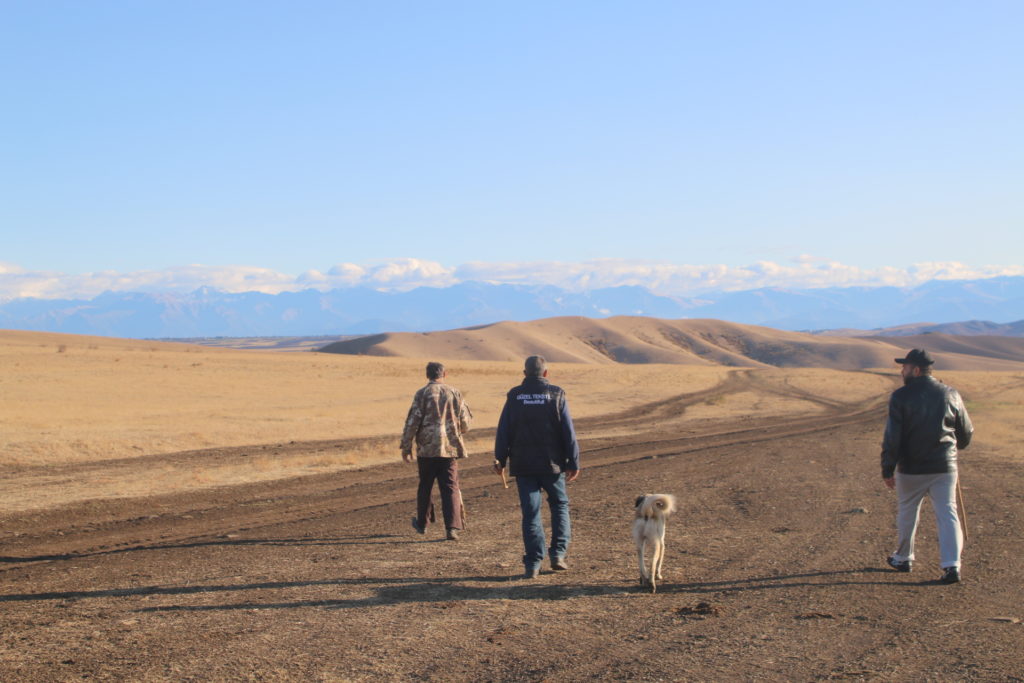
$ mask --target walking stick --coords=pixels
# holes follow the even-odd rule
[[[966,544],[968,538],[967,517],[960,481],[959,472],[957,476],[956,490],[957,500],[960,514],[959,515],[959,519],[964,542]]]

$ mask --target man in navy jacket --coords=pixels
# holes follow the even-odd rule
[[[508,464],[510,474],[516,478],[522,513],[522,530],[525,549],[523,560],[525,569],[524,578],[536,578],[545,555],[545,537],[541,514],[541,491],[546,492],[551,513],[551,543],[547,551],[552,569],[558,571],[567,570],[566,556],[571,535],[571,528],[566,483],[576,480],[579,474],[579,450],[573,425],[564,391],[547,380],[548,373],[546,361],[541,355],[526,358],[523,383],[508,392],[496,433],[494,470],[500,475]]]

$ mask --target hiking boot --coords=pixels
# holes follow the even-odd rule
[[[960,582],[961,580],[960,572],[958,567],[948,567],[944,569],[943,576],[939,579],[942,584],[950,584]]]
[[[421,535],[425,534],[425,525],[421,526],[418,521],[417,517],[413,516],[412,519],[412,527],[417,533]]]
[[[551,566],[552,570],[559,571],[565,571],[569,568],[564,558],[551,558]]]
[[[459,538],[459,530],[452,528],[448,528],[446,534],[446,539],[450,541],[457,541]]]
[[[540,572],[539,566],[532,568],[527,568],[524,573],[522,578],[528,580],[534,579],[538,577]]]
[[[897,561],[891,556],[887,558],[887,564],[898,572],[907,573],[911,572],[912,565],[910,561]]]

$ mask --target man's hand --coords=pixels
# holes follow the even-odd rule
[[[895,477],[890,477],[888,478],[883,478],[883,482],[884,482],[887,488],[894,490],[895,488]]]
[[[504,489],[509,489],[509,484],[505,472],[503,465],[496,459],[495,459],[492,466],[493,471],[501,478]]]
[[[407,452],[402,452],[402,457],[404,461],[410,463],[414,461],[413,455],[411,451]]]
[[[580,470],[566,470],[566,481],[571,482],[575,481],[579,475]]]

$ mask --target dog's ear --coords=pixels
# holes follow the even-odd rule
[[[640,506],[644,500],[646,496],[645,495],[641,495],[636,498],[634,505],[635,509],[636,508]]]

